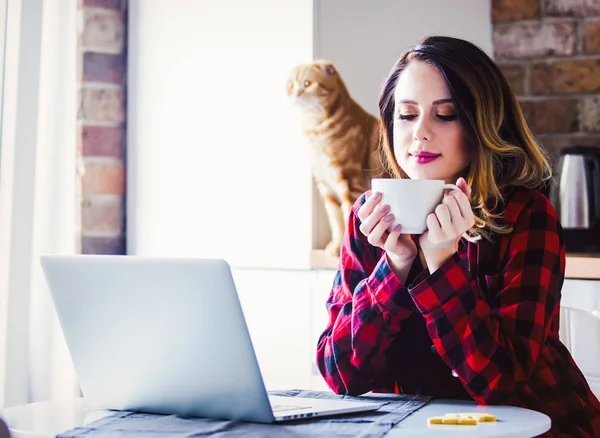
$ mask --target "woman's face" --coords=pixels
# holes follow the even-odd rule
[[[439,179],[453,184],[470,163],[470,155],[465,139],[464,131],[458,119],[456,109],[451,99],[451,94],[443,77],[436,68],[422,61],[412,60],[400,75],[395,90],[395,112],[393,126],[393,143],[394,154],[400,167],[412,179]]]

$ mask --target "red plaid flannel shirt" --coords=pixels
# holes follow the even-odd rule
[[[370,391],[417,393],[438,397],[471,398],[480,404],[505,404],[526,407],[551,416],[553,426],[548,436],[569,436],[600,437],[600,405],[568,351],[558,338],[560,293],[564,277],[565,252],[561,229],[555,211],[545,196],[536,191],[518,188],[506,193],[504,222],[514,226],[512,234],[495,236],[493,243],[483,240],[476,243],[461,242],[459,251],[431,275],[416,258],[405,285],[394,274],[383,251],[370,245],[359,229],[360,221],[355,213],[367,198],[364,194],[353,207],[341,252],[339,267],[327,304],[329,323],[319,339],[317,350],[317,365],[326,382],[335,392],[356,395]]]

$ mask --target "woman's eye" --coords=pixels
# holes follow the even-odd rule
[[[438,114],[437,116],[440,120],[445,121],[453,121],[457,119],[457,115],[442,115]]]
[[[411,120],[417,117],[417,115],[412,114],[404,115],[406,114],[401,114],[398,116],[400,120]]]

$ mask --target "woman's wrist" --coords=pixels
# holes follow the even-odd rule
[[[417,255],[404,259],[405,258],[400,258],[386,251],[386,255],[388,263],[395,274],[402,283],[405,283],[413,263]]]
[[[455,244],[450,246],[426,249],[423,249],[423,255],[426,261],[428,269],[430,274],[437,270],[454,255],[457,249]]]

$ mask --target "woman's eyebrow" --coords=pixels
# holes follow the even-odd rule
[[[431,104],[436,105],[447,103],[453,103],[453,99],[449,98],[443,98],[445,99],[440,99],[435,101]],[[412,100],[403,99],[396,102],[397,106],[399,104],[410,104],[417,105],[417,102]]]

